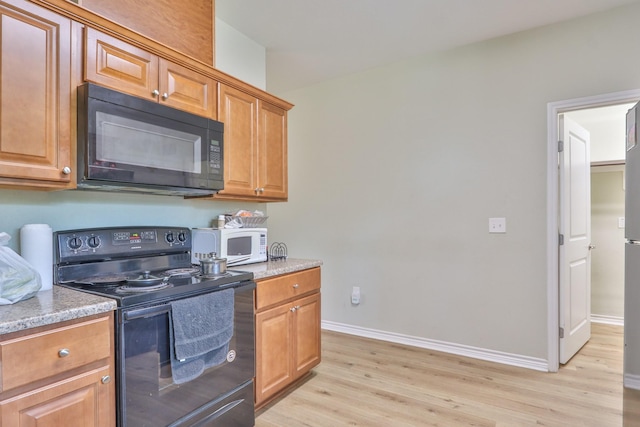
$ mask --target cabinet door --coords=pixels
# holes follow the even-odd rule
[[[312,368],[320,363],[321,357],[321,327],[320,292],[307,297],[303,298],[294,302],[296,310],[292,316],[293,322],[293,343],[294,365],[294,379],[306,373]]]
[[[256,314],[256,381],[255,385],[256,391],[255,399],[257,404],[284,388],[293,380],[292,373],[292,360],[290,350],[292,341],[291,330],[291,317],[293,304],[285,304]]]
[[[0,402],[0,425],[6,426],[23,427],[112,427],[115,423],[115,407],[113,381],[107,381],[103,384],[103,378],[111,374],[108,367],[85,373],[69,379]]]
[[[217,119],[216,108],[216,83],[213,79],[164,59],[160,58],[159,63],[159,71],[160,101],[170,106],[213,119]]]
[[[224,123],[224,190],[220,192],[221,195],[256,196],[256,188],[257,155],[255,151],[257,140],[257,98],[225,85],[220,85],[219,94],[219,120]]]
[[[63,327],[55,328],[36,334],[0,341],[0,388],[2,392],[50,377],[65,373],[99,360],[108,360],[113,351],[113,347],[110,326],[113,320],[109,317],[99,317],[101,318],[76,323]],[[67,349],[67,356],[60,356],[60,349]]]
[[[285,110],[264,102],[259,103],[259,121],[258,132],[259,136],[258,155],[259,160],[258,177],[259,196],[286,200],[288,195],[287,134],[287,114]]]
[[[0,3],[0,172],[3,178],[41,181],[37,183],[30,181],[13,183],[55,188],[64,188],[74,181],[69,171],[63,172],[65,167],[71,168],[71,79],[70,72],[71,24],[69,20],[24,0],[8,0]]]
[[[85,79],[100,85],[136,96],[149,99],[158,100],[158,95],[153,93],[158,90],[158,57],[136,47],[87,26],[85,32]]]

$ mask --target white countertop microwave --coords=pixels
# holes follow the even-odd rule
[[[194,228],[192,231],[192,247],[191,258],[192,264],[199,264],[199,258],[207,256],[214,252],[218,257],[227,259],[227,266],[234,266],[262,262],[267,261],[267,228],[245,228],[225,229],[203,228]]]

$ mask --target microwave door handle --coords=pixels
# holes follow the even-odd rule
[[[234,260],[228,260],[227,264],[230,265],[232,265],[239,262],[247,260],[251,257],[249,256],[241,256],[243,257],[239,257],[232,259]]]

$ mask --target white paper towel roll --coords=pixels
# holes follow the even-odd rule
[[[20,231],[20,238],[21,256],[41,275],[42,285],[41,291],[52,289],[53,264],[53,239],[52,230],[50,226],[46,224],[25,224]]]

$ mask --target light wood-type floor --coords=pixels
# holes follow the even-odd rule
[[[256,427],[382,426],[387,427],[416,426],[569,426],[619,427],[623,425],[623,394],[622,377],[623,327],[593,323],[591,340],[574,358],[557,373],[546,373],[426,350],[326,331],[322,331],[323,359],[311,378],[298,388],[258,413]],[[637,426],[633,422],[640,414],[640,394],[625,393],[625,426]]]

